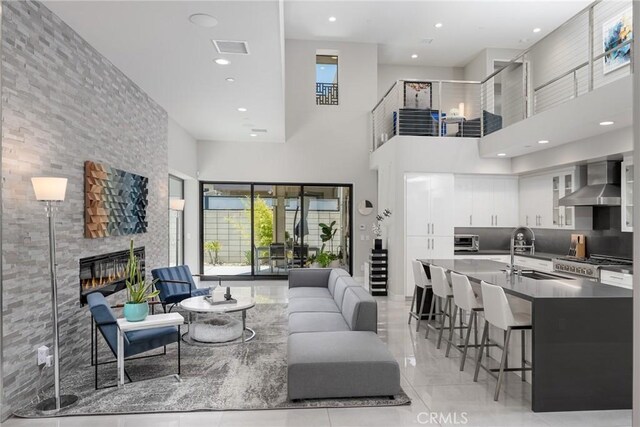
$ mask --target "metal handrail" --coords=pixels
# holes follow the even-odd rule
[[[377,108],[391,92],[400,81],[401,80],[396,80],[392,85],[386,92],[374,107],[372,110],[373,113]]]
[[[554,78],[546,82],[535,88],[534,89],[534,93],[558,81],[567,76],[572,74],[582,68],[590,64],[590,61],[586,61],[569,70]],[[594,62],[625,46],[633,43],[633,39],[629,39],[613,48],[610,49],[598,55],[593,57],[592,60]]]

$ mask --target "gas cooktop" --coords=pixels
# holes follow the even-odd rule
[[[632,260],[624,258],[593,254],[588,258],[580,258],[567,256],[553,259],[553,265],[554,271],[560,271],[579,275],[595,279],[600,279],[600,268],[607,266],[630,266],[633,264]]]

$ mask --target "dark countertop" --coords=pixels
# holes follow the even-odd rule
[[[454,255],[475,255],[479,256],[502,255],[510,255],[510,250],[480,250],[475,252],[469,251],[454,251]],[[538,259],[547,260],[551,260],[554,258],[562,257],[567,255],[556,254],[541,252],[536,252],[532,255],[528,253],[516,253],[516,256],[520,256]]]
[[[504,271],[505,266],[501,263],[488,260],[474,259],[438,259],[436,260],[419,260],[426,265],[433,264],[469,277],[470,281],[478,283],[482,280],[502,287],[506,293],[531,301],[542,298],[632,298],[632,290],[608,285],[572,276],[557,280],[536,280],[520,276],[507,275]]]

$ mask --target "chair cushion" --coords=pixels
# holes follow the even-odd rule
[[[343,269],[336,268],[331,270],[328,281],[328,286],[329,292],[333,295],[337,279],[340,277],[345,276],[349,276],[349,273]]]
[[[399,365],[384,343],[372,332],[351,332],[340,332],[300,333],[288,336],[288,399],[334,398],[372,396],[395,396],[401,391]]]
[[[289,288],[289,299],[291,300],[295,298],[332,298],[332,296],[327,288],[309,287],[298,287],[294,288]]]
[[[289,334],[312,332],[343,331],[348,331],[350,330],[341,313],[317,312],[298,312],[289,314]]]
[[[366,331],[377,332],[377,302],[363,287],[347,287],[342,306],[342,315],[352,331]]]
[[[97,325],[104,325],[109,324],[116,323],[116,317],[111,309],[109,304],[103,294],[96,292],[87,295],[87,301],[92,315]]]
[[[160,293],[160,300],[169,303],[179,302],[186,297],[189,298],[189,289],[197,289],[190,270],[186,265],[172,267],[160,268],[152,270],[152,274],[153,278],[158,280],[156,286]]]
[[[164,346],[173,343],[177,342],[180,338],[177,327],[173,326],[168,327],[164,327],[125,332],[125,334],[129,344],[125,346],[125,357],[131,356],[137,354]]]
[[[205,296],[209,295],[212,288],[198,288],[192,290],[191,295],[192,297],[201,296]]]
[[[295,298],[289,301],[288,313],[303,312],[329,312],[338,313],[340,312],[332,298]]]

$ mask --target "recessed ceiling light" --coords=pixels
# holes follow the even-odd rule
[[[541,144],[546,144],[550,142],[547,140],[539,140],[538,143]]]
[[[414,59],[418,58],[418,55],[417,54],[413,54],[412,53],[411,58]]]
[[[534,28],[533,31],[533,33],[539,33],[541,30],[541,28]]]
[[[602,126],[609,126],[614,124],[614,122],[612,121],[603,121],[599,123],[601,127]]]
[[[328,18],[329,22],[336,22],[337,18],[335,16],[331,16]]]
[[[497,155],[498,157],[502,157],[506,156],[506,153],[498,153]]]
[[[251,133],[250,136],[253,137],[257,137],[257,134],[255,133]]]
[[[240,112],[246,112],[247,110],[247,108],[243,107],[239,107],[236,109]]]
[[[335,60],[339,58],[336,56],[330,56],[332,57],[330,58]]]
[[[235,80],[235,79],[231,77],[227,77],[225,80],[228,82],[234,82]]]
[[[219,65],[226,65],[230,64],[230,61],[226,59],[222,58],[219,58],[215,60],[215,63]]]
[[[435,24],[435,28],[442,28],[443,26],[443,24],[439,22]]]
[[[197,13],[199,14],[194,14],[190,15],[188,19],[192,23],[201,27],[208,28],[215,27],[218,23],[217,19],[210,15],[201,13]]]

